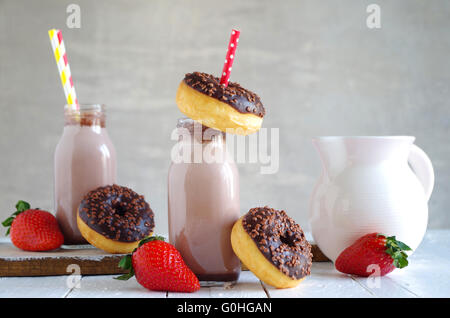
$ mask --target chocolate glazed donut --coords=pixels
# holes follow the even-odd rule
[[[244,88],[237,83],[229,81],[228,86],[221,85],[219,78],[206,73],[194,72],[185,75],[178,88],[176,99],[177,104],[181,112],[192,119],[202,123],[205,126],[225,132],[230,128],[232,133],[243,135],[247,135],[255,132],[260,129],[265,113],[265,109],[258,95]]]
[[[88,242],[97,247],[111,253],[130,253],[136,248],[140,240],[152,235],[154,227],[154,215],[148,203],[145,201],[143,196],[128,188],[116,185],[112,185],[98,188],[88,193],[81,202],[78,210],[77,221],[80,231],[83,236]]]
[[[262,118],[265,114],[265,110],[258,95],[244,88],[237,83],[231,81],[226,87],[220,84],[220,79],[207,73],[195,72],[193,73],[189,73],[185,75],[184,82],[190,87],[200,92],[225,103],[229,105],[242,114],[254,114]]]
[[[241,260],[257,277],[266,283],[278,288],[284,288],[293,287],[299,284],[310,272],[312,261],[311,246],[307,240],[300,226],[283,211],[279,211],[268,207],[258,207],[250,210],[247,214],[240,218],[233,227],[231,239],[233,249],[236,254]]]

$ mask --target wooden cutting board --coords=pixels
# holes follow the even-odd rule
[[[86,275],[120,274],[125,272],[117,266],[123,254],[109,254],[90,245],[62,246],[60,249],[48,252],[31,252],[23,251],[17,248],[7,239],[0,239],[0,277],[13,276],[44,276],[67,275],[73,274],[75,269],[80,271],[75,274]],[[317,262],[328,261],[328,260],[317,247],[313,244],[313,261]]]
[[[117,266],[123,255],[117,254],[110,254],[89,245],[63,246],[58,250],[47,252],[33,252],[23,251],[17,248],[8,241],[2,240],[0,243],[0,276],[40,276],[69,275],[79,268],[80,271],[75,274],[87,275],[116,274],[124,273],[122,269]]]

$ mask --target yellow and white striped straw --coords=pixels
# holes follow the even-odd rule
[[[72,78],[69,64],[67,59],[66,52],[62,35],[61,31],[57,29],[52,29],[48,31],[48,32],[55,58],[61,80],[64,91],[68,105],[73,105],[74,109],[78,109],[78,102]]]

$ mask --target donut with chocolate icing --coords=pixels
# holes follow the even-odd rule
[[[111,185],[100,187],[90,192],[84,197],[79,206],[77,216],[77,225],[82,235],[88,242],[96,247],[113,254],[124,253],[131,253],[138,245],[141,240],[152,235],[154,227],[154,214],[149,205],[145,200],[143,196],[138,194],[129,188],[116,185]]]
[[[225,132],[230,128],[232,133],[243,135],[247,135],[256,132],[260,129],[265,114],[265,110],[258,95],[242,87],[237,83],[229,82],[227,86],[221,85],[219,78],[209,74],[199,72],[187,73],[179,85],[176,97],[176,102],[181,112],[192,119],[200,122],[204,125],[211,128]]]
[[[310,272],[312,261],[311,247],[299,225],[283,211],[279,211],[266,206],[252,209],[235,223],[232,229],[231,239],[232,247],[235,253],[246,267],[254,273],[259,279],[268,284],[277,288],[288,288],[297,286]]]

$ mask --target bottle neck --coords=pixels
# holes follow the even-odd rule
[[[200,123],[188,118],[183,118],[178,121],[177,127],[175,131],[178,142],[175,149],[172,153],[172,163],[198,164],[202,163],[209,164],[234,164],[233,158],[228,154],[226,142],[226,136],[223,132],[204,126]]]
[[[215,146],[221,146],[225,145],[226,134],[220,131],[204,126],[200,123],[196,122],[191,119],[184,118],[179,120],[177,126],[177,130],[178,140],[182,142],[193,143],[208,144],[212,144]]]
[[[78,107],[68,106],[65,107],[64,118],[65,116],[65,126],[78,126],[97,127],[106,128],[106,122],[105,105],[94,104],[92,105],[79,105]]]

